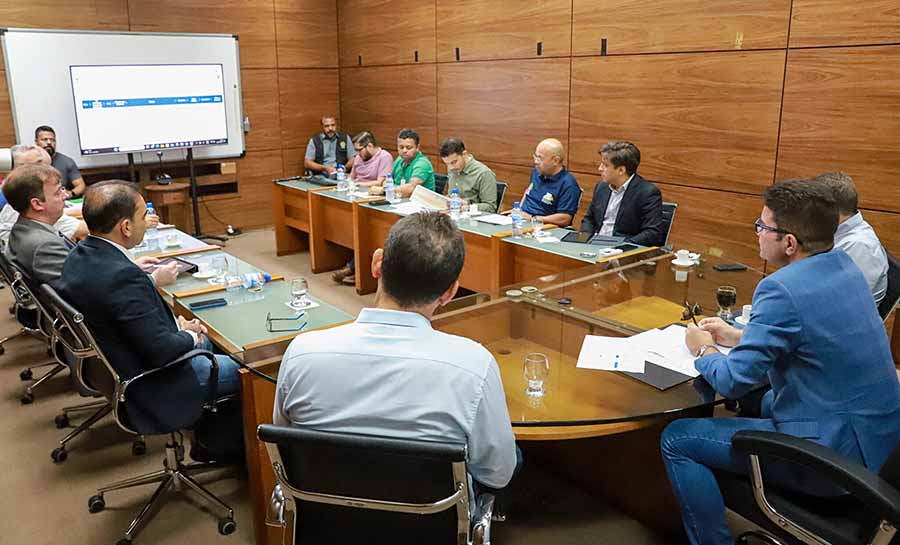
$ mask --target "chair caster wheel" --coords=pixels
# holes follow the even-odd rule
[[[90,513],[97,513],[101,511],[105,508],[105,501],[103,497],[99,495],[94,495],[89,499],[88,504],[88,508]],[[127,542],[130,543],[130,540]]]
[[[22,371],[21,371],[19,375],[20,380],[23,381],[28,381],[32,379],[33,377],[33,371],[30,369],[26,369]],[[2,347],[0,347],[0,354],[2,354]]]
[[[60,414],[55,417],[54,420],[55,425],[58,429],[62,429],[68,427],[70,423],[68,416],[65,414]]]
[[[136,456],[140,456],[145,454],[147,449],[146,444],[144,441],[139,440],[132,443],[132,455]]]
[[[5,346],[4,348],[1,344],[0,347],[0,355],[3,355],[5,352]]]
[[[66,450],[62,447],[58,447],[51,452],[51,456],[52,460],[56,463],[61,463],[66,461],[68,455]]]
[[[20,399],[20,403],[24,405],[27,405],[33,403],[34,399],[34,395],[30,393],[25,393]]]
[[[221,535],[228,535],[233,533],[236,529],[236,524],[233,518],[223,518],[218,521],[218,530]]]
[[[116,545],[132,545],[132,541],[130,539],[124,538],[116,542]]]

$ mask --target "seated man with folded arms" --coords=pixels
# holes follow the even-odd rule
[[[498,365],[489,351],[475,341],[433,330],[431,319],[436,310],[450,301],[458,289],[458,279],[465,257],[464,238],[448,215],[437,212],[423,212],[404,217],[391,228],[383,248],[374,253],[371,272],[378,280],[375,308],[363,309],[354,323],[329,329],[310,332],[294,339],[283,356],[276,388],[273,423],[284,426],[301,426],[323,431],[355,433],[411,439],[466,442],[468,449],[468,467],[474,480],[489,488],[503,488],[509,483],[517,466],[517,452]]]
[[[344,165],[345,169],[350,170],[355,153],[349,135],[337,130],[336,119],[332,116],[324,116],[320,119],[323,130],[310,138],[305,152],[304,167],[313,173],[329,176],[336,172],[338,165]]]
[[[463,142],[457,138],[447,138],[441,143],[439,152],[442,160],[448,167],[448,182],[446,192],[450,194],[453,188],[457,188],[463,205],[475,203],[480,211],[491,213],[497,212],[497,181],[496,176],[492,170],[477,160],[467,151]]]
[[[824,184],[833,192],[839,215],[839,223],[834,239],[835,249],[844,250],[862,271],[868,283],[877,306],[886,295],[888,264],[887,254],[873,228],[864,219],[858,208],[858,193],[850,176],[841,172],[829,172],[818,176],[813,179]]]
[[[581,191],[575,178],[564,166],[565,149],[558,139],[545,139],[538,144],[533,156],[535,166],[532,172],[529,185],[525,192],[521,206],[525,220],[537,216],[544,223],[565,227],[570,225],[578,209]]]
[[[596,184],[591,202],[582,222],[580,231],[609,236],[622,236],[629,242],[646,246],[662,246],[666,235],[663,224],[661,193],[655,185],[636,173],[640,162],[640,150],[631,142],[609,142],[600,149],[601,159],[599,169],[602,180]]]
[[[863,274],[845,252],[831,251],[838,222],[838,212],[831,191],[815,180],[794,180],[771,185],[764,193],[764,207],[756,225],[761,257],[780,268],[762,280],[754,291],[750,321],[741,332],[718,318],[707,318],[686,330],[686,347],[697,356],[695,367],[719,395],[736,400],[768,378],[773,396],[767,418],[689,418],[673,421],[662,433],[661,448],[668,475],[681,508],[686,531],[692,545],[730,545],[735,542],[726,525],[725,506],[712,469],[748,475],[750,461],[732,450],[731,439],[740,430],[774,431],[811,440],[877,472],[900,439],[900,388],[886,333]],[[764,461],[764,482],[824,497],[844,493],[800,466]],[[728,356],[719,352],[714,345],[735,346]]]
[[[397,138],[398,156],[394,162],[392,169],[392,175],[395,186],[395,195],[399,198],[408,198],[418,184],[430,190],[435,191],[434,169],[430,161],[419,149],[420,138],[418,133],[412,129],[405,128],[400,131]],[[380,186],[372,186],[368,189],[370,194],[380,195],[384,194],[384,188]]]

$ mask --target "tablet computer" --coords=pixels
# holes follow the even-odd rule
[[[586,244],[589,243],[593,235],[592,233],[586,232],[577,231],[573,231],[566,234],[561,240],[564,242],[569,242]]]

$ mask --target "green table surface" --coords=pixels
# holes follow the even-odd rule
[[[512,226],[506,225],[495,225],[477,221],[473,218],[467,218],[465,217],[460,219],[457,225],[462,231],[487,237],[492,236],[497,233],[509,232]],[[402,216],[396,212],[393,206],[387,205],[375,206],[369,203],[360,203],[360,206],[379,210],[384,212],[391,213]],[[408,202],[408,199],[402,199],[399,203]]]
[[[302,191],[308,191],[306,190],[322,187],[316,184],[311,183],[303,180],[287,180],[285,181],[280,181],[274,182],[279,185]]]
[[[178,256],[179,259],[199,265],[203,263],[211,263],[214,257],[219,256],[225,256],[229,265],[229,275],[234,276],[239,276],[249,272],[269,272],[258,268],[222,250],[213,250],[211,251]],[[190,274],[180,274],[175,283],[165,286],[161,288],[165,295],[171,298],[175,293],[194,290],[210,286],[209,279],[199,279],[194,277]],[[208,297],[213,297],[209,293]]]
[[[136,247],[131,249],[132,255],[136,257],[146,255],[188,250],[201,249],[210,246],[210,245],[194,237],[175,228],[170,228],[157,231],[155,244],[152,240],[152,235],[148,232],[145,236],[143,246]],[[173,233],[177,235],[177,244],[173,245],[168,244],[168,237]]]
[[[551,243],[541,243],[532,236],[526,234],[520,238],[506,237],[502,240],[509,243],[536,249],[550,253],[589,263],[595,263],[600,260],[607,259],[609,256],[600,255],[599,251],[604,247],[587,244],[565,242]],[[561,228],[556,228],[543,231],[559,239],[571,231]],[[591,252],[597,254],[592,257],[581,256],[581,252]],[[644,249],[647,247],[638,245],[638,249]]]

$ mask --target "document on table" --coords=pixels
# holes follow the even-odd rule
[[[629,338],[639,344],[646,352],[646,361],[691,377],[697,377],[700,373],[696,369],[694,363],[696,357],[688,349],[684,341],[686,328],[679,325],[673,324],[661,330],[653,329]],[[732,349],[716,345],[716,348],[721,352],[727,354]]]
[[[487,214],[474,218],[478,221],[492,224],[497,225],[512,225],[512,219],[510,216],[497,214]]]
[[[623,371],[643,373],[645,366],[645,353],[641,350],[627,338],[596,336],[586,335],[575,367],[598,370]]]
[[[426,210],[433,210],[417,202],[410,201],[406,201],[391,206],[391,210],[397,214],[405,216],[417,213]]]

